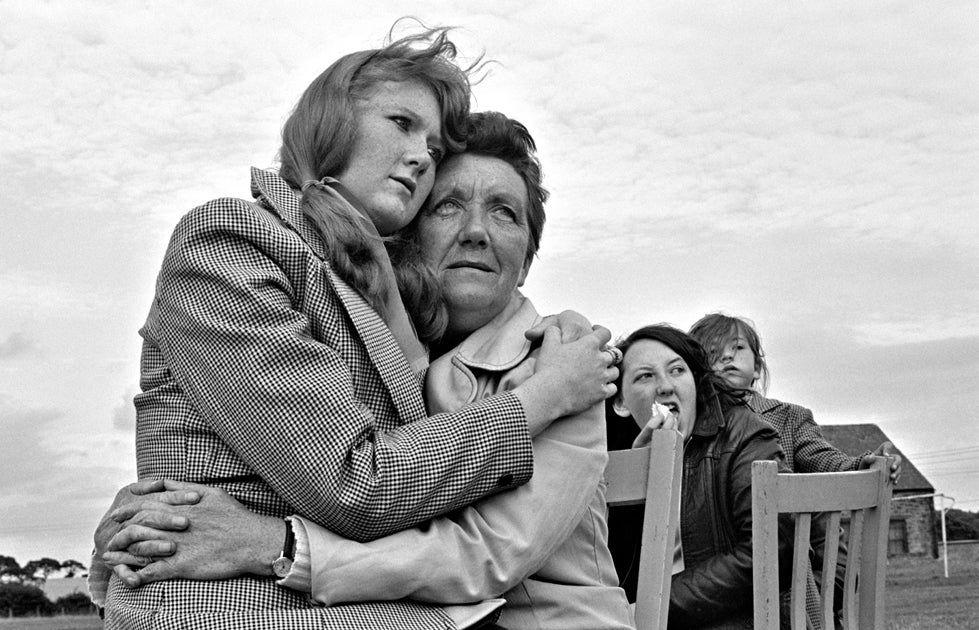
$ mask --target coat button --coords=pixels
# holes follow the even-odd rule
[[[513,484],[514,480],[513,475],[508,473],[501,476],[498,481],[498,485],[502,487],[509,486]]]

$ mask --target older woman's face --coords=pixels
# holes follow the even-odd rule
[[[529,267],[527,255],[530,236],[528,220],[529,200],[527,188],[517,171],[505,161],[493,157],[464,153],[450,158],[441,165],[430,198],[419,218],[418,234],[425,261],[435,269],[440,278],[449,315],[449,333],[471,332],[489,321],[504,309],[516,287],[522,284]]]
[[[444,150],[441,137],[441,110],[431,89],[416,81],[384,82],[377,85],[369,97],[356,103],[356,134],[353,148],[346,165],[335,177],[363,203],[370,218],[380,234],[387,235],[405,226],[414,218],[430,191],[434,180],[436,163]]]
[[[657,341],[642,338],[629,347],[620,366],[623,376],[622,387],[613,403],[616,412],[623,416],[631,415],[640,428],[644,427],[652,415],[652,403],[657,402],[667,406],[677,415],[678,429],[685,439],[692,432],[696,416],[696,386],[693,374],[682,357],[666,345]]]

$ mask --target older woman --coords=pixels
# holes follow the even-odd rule
[[[702,348],[684,332],[664,324],[640,328],[617,345],[623,354],[619,393],[609,402],[614,414],[609,414],[609,441],[612,448],[625,448],[647,442],[651,430],[675,429],[683,435],[684,445],[680,521],[670,598],[669,625],[680,628],[752,628],[751,463],[761,459],[782,459],[777,433],[746,406],[737,393],[712,371]],[[609,518],[610,546],[630,601],[636,599],[636,571],[643,512],[628,508],[612,508]]]
[[[534,478],[524,486],[481,501],[458,513],[366,544],[350,540],[297,516],[292,519],[297,541],[294,565],[281,584],[306,592],[322,604],[408,598],[431,603],[461,603],[502,596],[508,601],[499,622],[506,627],[560,629],[631,628],[631,615],[606,546],[605,506],[600,484],[606,458],[601,405],[551,426],[534,439]],[[537,250],[544,221],[544,191],[531,137],[523,126],[498,113],[473,114],[466,152],[447,159],[441,167],[429,201],[407,233],[396,260],[419,254],[440,279],[448,326],[427,376],[425,397],[431,412],[448,412],[523,383],[533,374],[538,353],[523,333],[541,320],[529,301],[518,292]],[[279,539],[262,535],[261,518],[219,496],[213,506],[201,505],[182,510],[197,529],[232,520],[255,534],[216,550],[190,532],[175,534],[177,555],[139,572],[145,578],[171,576],[207,578],[194,545],[248,571],[253,557],[278,555]],[[141,531],[127,527],[113,546],[128,545]],[[401,268],[418,271],[405,260]],[[132,559],[121,553],[114,560]],[[195,488],[207,497],[208,488]],[[138,506],[119,515],[132,514]]]
[[[378,538],[529,480],[533,465],[530,439],[557,418],[588,409],[607,394],[614,369],[602,348],[607,330],[561,346],[553,331],[545,336],[538,370],[524,384],[459,410],[428,417],[419,384],[428,360],[403,307],[382,238],[410,223],[430,191],[439,159],[463,147],[470,94],[466,72],[452,63],[455,50],[442,28],[339,59],[309,86],[283,128],[279,172],[252,170],[252,191],[256,200],[218,199],[192,210],[177,226],[166,255],[143,336],[141,394],[136,398],[138,471],[141,478],[167,478],[219,486],[257,513],[280,518],[295,513],[358,541]],[[334,624],[431,628],[450,624],[442,610],[407,604],[373,607],[316,608],[306,598],[251,576],[203,583],[169,579],[132,590],[109,584],[105,627],[208,624],[233,627],[321,627]]]

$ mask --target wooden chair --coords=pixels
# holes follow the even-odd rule
[[[806,629],[806,580],[809,558],[811,517],[818,512],[828,512],[824,561],[820,589],[822,628],[833,629],[833,603],[841,511],[851,511],[843,603],[844,625],[849,630],[883,629],[884,625],[884,588],[891,494],[893,487],[890,481],[890,458],[877,457],[870,469],[850,472],[802,474],[778,472],[778,464],[773,461],[757,461],[752,464],[752,505],[754,628],[764,630],[779,630],[779,577],[777,544],[778,514],[794,513],[795,527],[793,547],[791,605],[791,628]]]
[[[679,519],[680,482],[682,471],[682,438],[678,432],[670,430],[653,431],[650,446],[638,449],[611,451],[605,475],[607,483],[606,500],[609,506],[618,506],[645,503],[635,612],[636,630],[662,630],[666,628],[669,606],[673,554]]]

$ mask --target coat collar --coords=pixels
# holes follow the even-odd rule
[[[300,194],[298,190],[294,189],[274,170],[251,167],[251,191],[253,196],[258,202],[278,216],[286,225],[296,232],[320,259],[326,259],[325,248],[319,235],[303,214],[300,204]]]
[[[782,405],[781,401],[767,398],[757,393],[753,392],[748,399],[748,406],[756,413],[763,414]]]
[[[696,420],[692,435],[707,437],[715,435],[723,429],[726,425],[726,420],[718,400],[715,397],[710,403],[707,410],[699,415]]]
[[[484,326],[472,333],[452,351],[448,353],[454,359],[472,368],[490,371],[506,371],[520,363],[530,351],[532,343],[524,337],[524,332],[541,320],[531,302],[521,294],[519,290],[515,290],[504,310]]]
[[[474,401],[480,393],[495,393],[494,388],[500,385],[505,374],[521,365],[531,352],[532,344],[524,337],[524,332],[538,322],[540,318],[530,301],[515,290],[508,304],[500,314],[484,326],[470,334],[463,342],[431,363],[425,381],[426,403],[431,414],[458,409]],[[493,385],[490,391],[483,389],[489,385]]]

